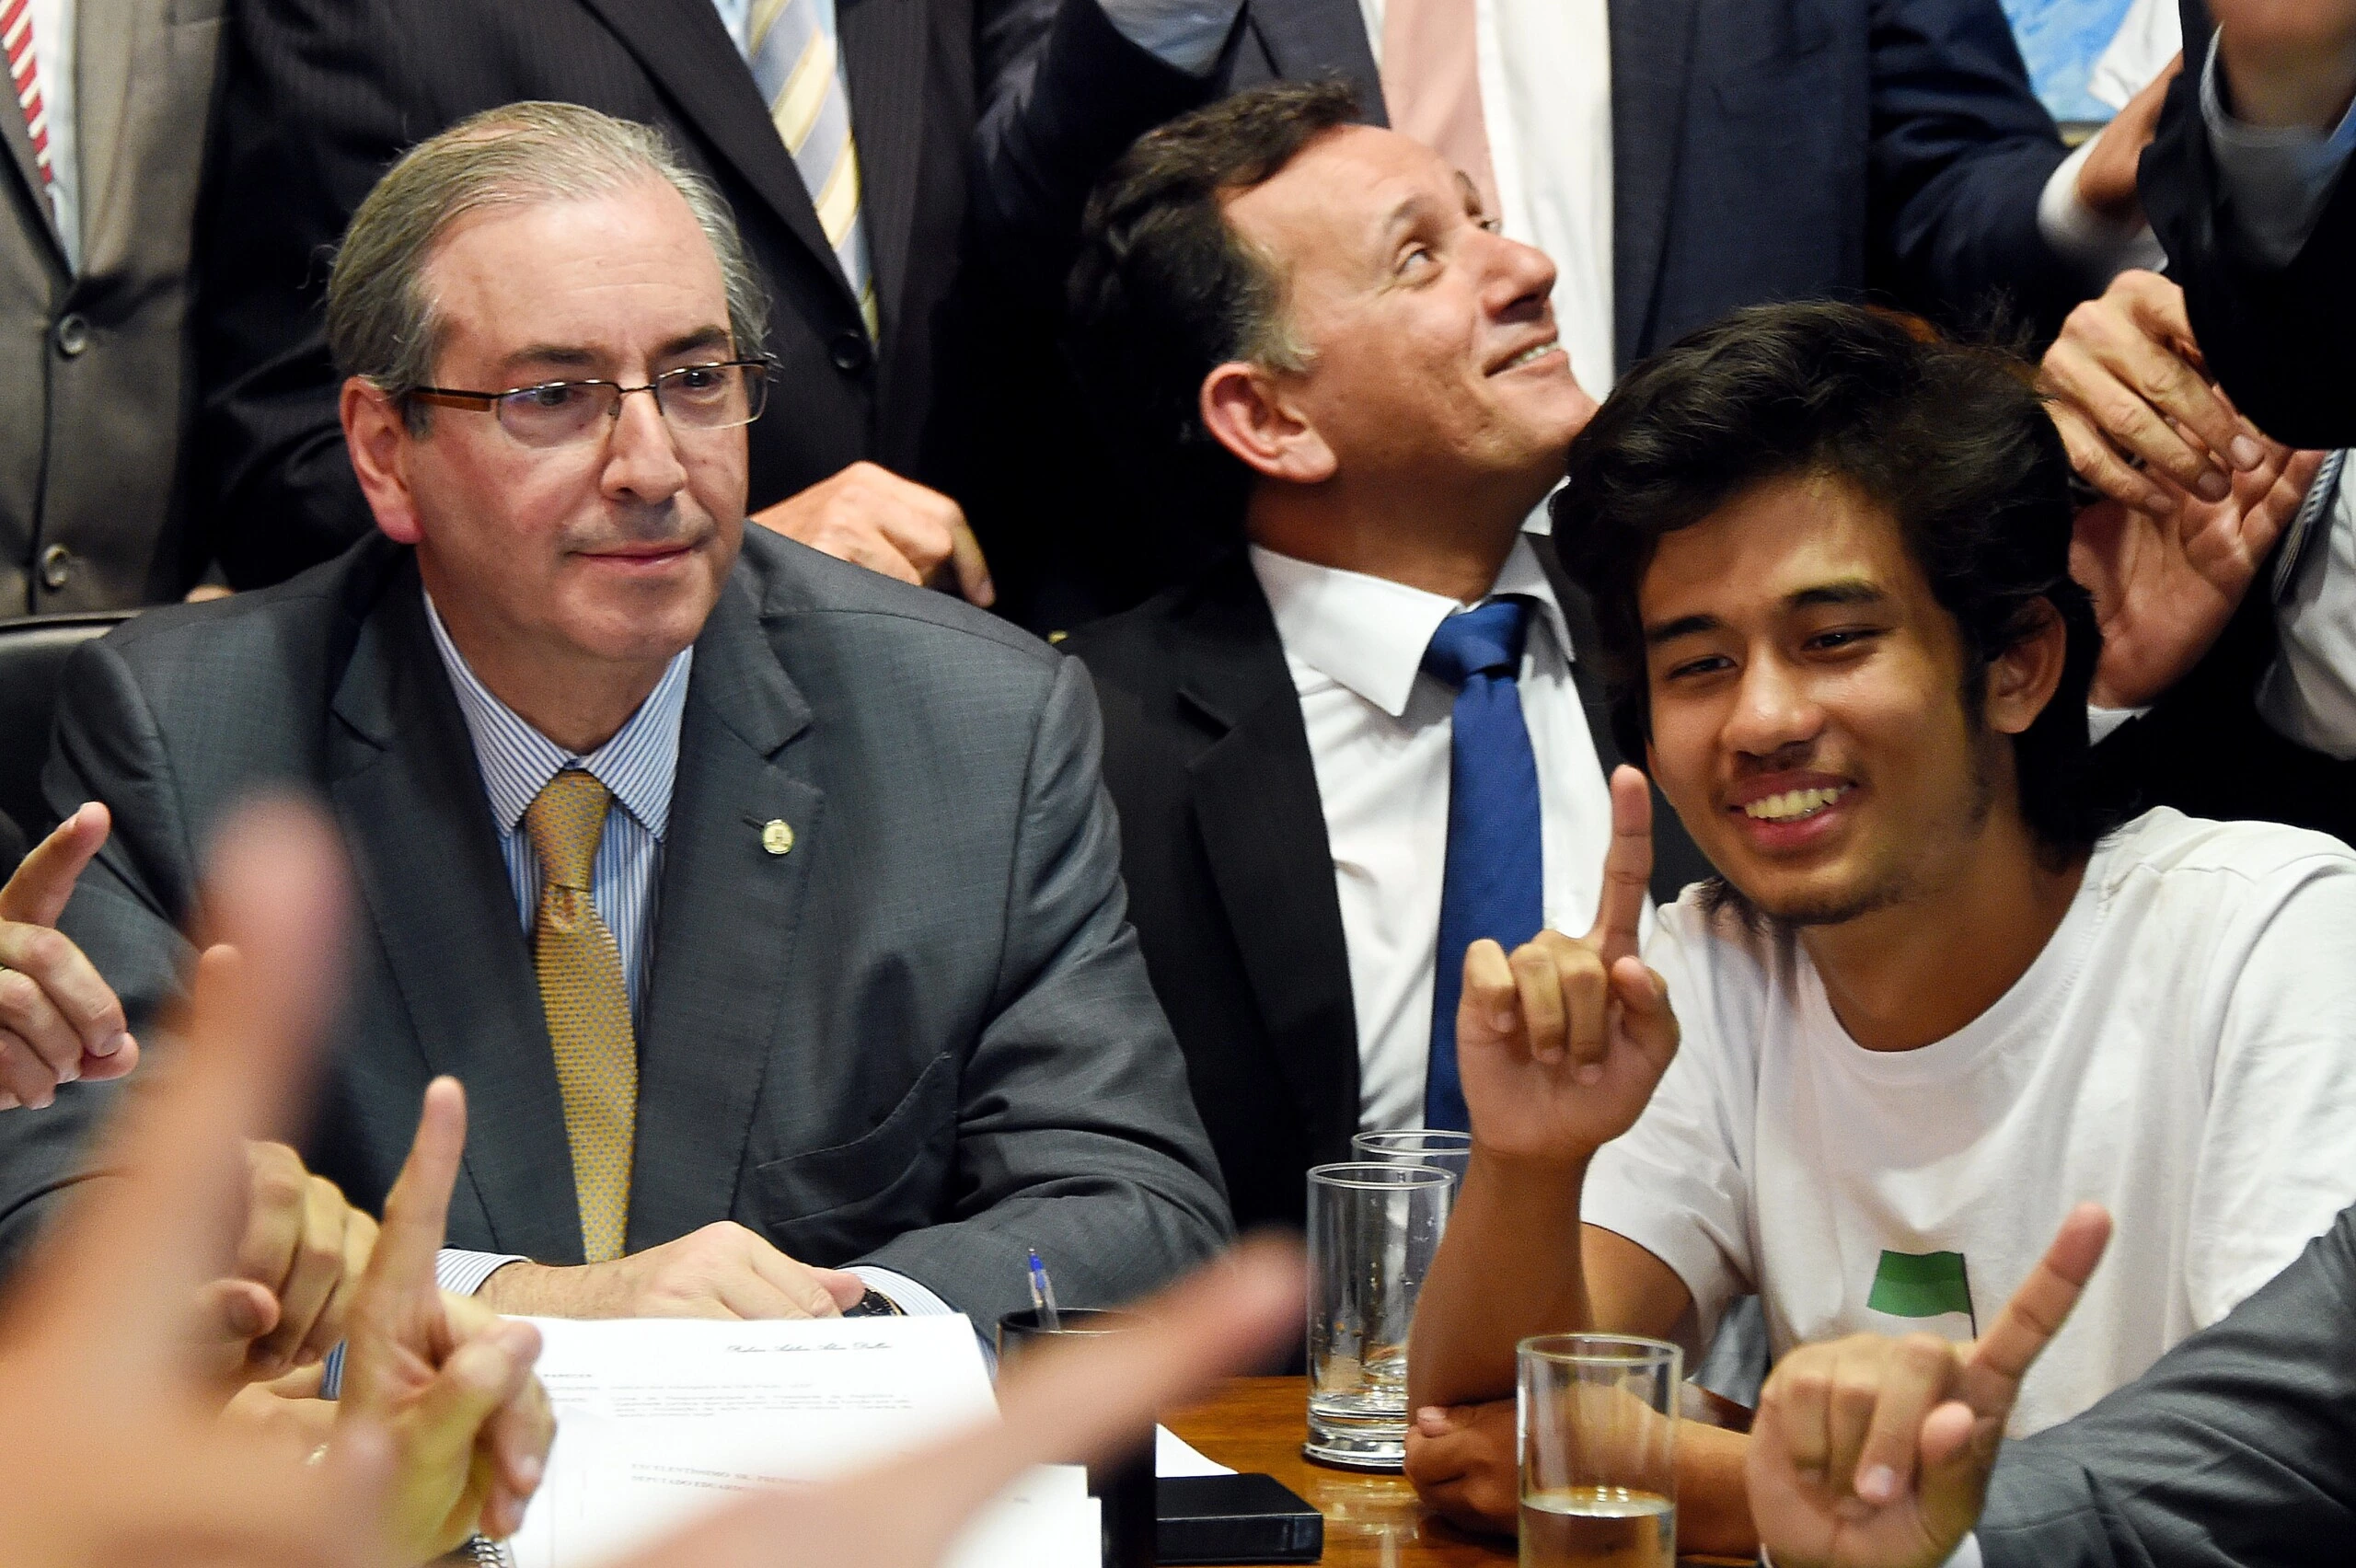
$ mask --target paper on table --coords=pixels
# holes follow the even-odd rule
[[[535,1319],[544,1340],[539,1369],[560,1424],[544,1482],[510,1549],[515,1568],[578,1568],[614,1558],[735,1491],[817,1481],[989,1418],[997,1409],[972,1328],[962,1315],[762,1323],[664,1320],[575,1321]],[[1080,1470],[1060,1466],[1031,1472],[986,1511],[950,1559],[963,1568],[1095,1562],[1096,1524]]]
[[[1234,1474],[1233,1469],[1213,1461],[1166,1427],[1156,1426],[1156,1472],[1158,1479]]]

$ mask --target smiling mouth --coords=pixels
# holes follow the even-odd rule
[[[1822,813],[1848,793],[1853,787],[1846,784],[1835,787],[1793,790],[1764,797],[1743,805],[1740,809],[1746,816],[1757,821],[1780,823],[1805,820]]]
[[[1492,375],[1502,375],[1528,365],[1559,349],[1559,340],[1548,340],[1526,349],[1500,365]]]

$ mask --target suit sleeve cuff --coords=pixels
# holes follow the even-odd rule
[[[951,1315],[957,1310],[929,1288],[896,1272],[872,1265],[850,1266],[847,1271],[860,1278],[868,1287],[889,1298],[908,1316]]]
[[[1242,0],[1099,0],[1111,25],[1131,41],[1175,69],[1198,77],[1207,73],[1221,52],[1242,6]]]
[[[2037,217],[2039,234],[2056,253],[2096,283],[2105,283],[2119,271],[2131,268],[2156,270],[2165,263],[2165,252],[2142,217],[2124,223],[2097,213],[2079,197],[2077,181],[2080,170],[2093,152],[2096,141],[2089,139],[2062,161],[2050,177],[2040,195]]]
[[[2216,44],[2213,39],[2199,87],[2201,119],[2214,156],[2225,204],[2237,235],[2258,259],[2272,267],[2287,266],[2302,250],[2356,147],[2356,105],[2330,133],[2298,127],[2256,127],[2235,121],[2225,105]]]
[[[438,1288],[455,1295],[470,1296],[477,1295],[490,1275],[508,1263],[530,1261],[523,1255],[480,1252],[445,1248],[436,1256],[436,1278]]]

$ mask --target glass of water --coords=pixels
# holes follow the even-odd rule
[[[1445,1169],[1422,1163],[1360,1162],[1321,1165],[1309,1170],[1309,1437],[1303,1451],[1311,1459],[1354,1469],[1398,1471],[1403,1466],[1407,1419],[1406,1348],[1416,1298],[1438,1245],[1455,1187]]]
[[[1675,1439],[1682,1356],[1677,1346],[1651,1339],[1603,1334],[1565,1334],[1527,1338],[1518,1345],[1518,1426],[1521,1568],[1675,1568]]]
[[[1468,1166],[1472,1147],[1471,1133],[1441,1129],[1416,1128],[1357,1133],[1352,1138],[1353,1157],[1363,1161],[1426,1163],[1444,1168],[1461,1183]]]

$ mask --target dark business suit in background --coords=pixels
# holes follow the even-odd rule
[[[1998,0],[1614,0],[1610,8],[1613,142],[1612,243],[1617,355],[1623,368],[1739,306],[1877,291],[1909,307],[1952,319],[1970,317],[2000,292],[2038,326],[2053,328],[2085,286],[2038,234],[2035,211],[2045,183],[2065,155],[2052,121],[2034,95]],[[1182,74],[1119,34],[1094,0],[1022,0],[996,13],[984,33],[997,93],[986,105],[973,200],[979,254],[1022,260],[1073,251],[1082,192],[1135,136],[1172,115],[1262,80],[1337,74],[1357,84],[1369,119],[1383,123],[1377,72],[1357,0],[1248,0],[1220,60],[1205,80]],[[1005,423],[989,449],[1033,479],[1026,516],[977,522],[1019,618],[1062,627],[1125,607],[1199,571],[1218,545],[1178,536],[1124,474],[1074,460],[1072,429],[1086,418],[1074,397],[1044,389],[999,398]],[[1000,317],[1010,340],[1052,332],[1056,302],[1035,303],[1024,325]],[[1042,430],[1040,408],[1071,410]]]
[[[973,377],[942,366],[957,352],[940,325],[957,270],[975,103],[973,0],[842,0],[837,13],[882,327],[872,348],[801,176],[710,0],[241,0],[227,61],[220,183],[203,254],[202,446],[214,467],[201,479],[223,559],[234,582],[265,584],[331,556],[372,528],[345,454],[321,314],[328,257],[360,202],[401,151],[471,114],[523,98],[571,101],[661,128],[724,195],[773,302],[768,350],[782,364],[771,413],[749,429],[751,509],[759,510],[865,458],[929,483],[941,479],[936,401]]]
[[[2169,255],[2168,275],[2185,288],[2187,312],[2209,367],[2245,414],[2270,435],[2295,447],[2327,448],[2356,445],[2356,179],[2340,178],[2301,249],[2284,262],[2258,256],[2240,240],[2200,107],[2200,83],[2214,27],[2201,0],[2186,0],[2182,7],[2187,67],[2168,93],[2157,133],[2141,165],[2139,185],[2154,230]]]
[[[2356,1542],[2356,1210],[2350,1210],[2283,1273],[2221,1321],[2177,1344],[2146,1373],[2071,1421],[2004,1447],[1992,1475],[1978,1536],[1987,1568],[2340,1568]]]
[[[1195,1098],[1217,1152],[1239,1227],[1303,1224],[1307,1169],[1347,1158],[1360,1111],[1360,1060],[1349,963],[1317,778],[1299,698],[1266,598],[1246,556],[1238,552],[1194,583],[1074,633],[1062,646],[1090,666],[1105,715],[1105,779],[1122,815],[1122,869],[1146,962],[1187,1059]],[[1657,793],[1655,897],[1667,898],[1708,869]],[[1591,663],[1571,664],[1606,774],[1620,758]],[[1575,644],[1593,648],[1592,620],[1584,595],[1549,569]]]
[[[1176,1050],[1126,922],[1114,817],[1099,780],[1096,706],[1080,668],[980,613],[748,527],[742,556],[694,650],[643,1002],[627,1250],[636,1252],[729,1217],[811,1264],[873,1263],[913,1278],[983,1323],[1026,1302],[1025,1248],[1045,1257],[1068,1301],[1107,1305],[1160,1284],[1210,1253],[1230,1226]],[[449,1246],[578,1264],[583,1250],[564,1117],[540,994],[468,734],[429,633],[410,552],[379,538],[282,588],[141,617],[70,664],[47,785],[52,799],[106,801],[118,827],[59,922],[121,995],[137,1031],[173,993],[203,850],[233,807],[259,788],[294,788],[329,804],[354,865],[348,988],[304,1153],[357,1205],[376,1211],[403,1159],[430,1077],[450,1072],[468,1090],[471,1132],[448,1223]],[[0,1244],[16,1256],[81,1163],[115,1086],[69,1085],[51,1110],[0,1118]]]
[[[80,208],[80,268],[71,267],[36,166],[26,117],[10,102],[0,110],[0,616],[131,607],[180,597],[205,569],[205,543],[190,530],[184,500],[186,441],[196,399],[191,339],[191,251],[218,71],[225,0],[77,0],[74,12],[75,159]]]

